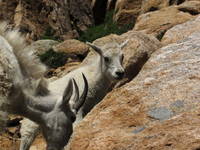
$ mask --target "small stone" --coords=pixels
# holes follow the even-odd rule
[[[173,117],[173,112],[165,107],[158,107],[160,108],[155,108],[149,111],[148,114],[149,116],[156,119],[161,121],[169,119],[172,115]]]
[[[184,106],[184,101],[178,100],[176,101],[170,105],[170,107],[177,108],[183,108]]]

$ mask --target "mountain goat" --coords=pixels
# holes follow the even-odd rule
[[[77,84],[75,80],[70,78],[65,84],[65,87],[62,95],[58,95],[53,91],[49,89],[46,81],[41,78],[46,68],[33,56],[33,52],[29,51],[25,51],[24,48],[26,45],[23,37],[21,37],[18,31],[6,31],[7,25],[6,23],[1,23],[0,26],[0,109],[4,114],[9,113],[21,115],[28,118],[32,120],[39,124],[42,130],[44,136],[47,143],[47,150],[62,150],[67,143],[73,131],[73,123],[75,120],[76,114],[84,102],[87,94],[88,88],[88,83],[83,73],[82,77],[84,81],[84,88],[82,94],[79,99],[79,93]],[[70,104],[69,102],[70,98],[74,102]],[[0,119],[5,120],[6,115],[3,116],[5,117]]]
[[[57,95],[62,95],[63,92],[65,87],[65,83],[69,81],[69,79],[73,77],[79,86],[79,91],[82,92],[84,87],[83,80],[81,77],[81,73],[84,73],[88,81],[89,88],[88,90],[88,94],[86,98],[85,102],[81,108],[80,109],[77,115],[77,119],[75,123],[78,123],[95,105],[101,101],[108,91],[112,83],[118,80],[123,78],[124,72],[124,68],[122,67],[123,55],[121,49],[127,44],[128,40],[119,45],[116,43],[114,43],[116,46],[114,50],[109,50],[104,51],[104,47],[101,48],[96,46],[93,44],[87,42],[87,43],[97,55],[97,58],[94,58],[93,63],[84,65],[69,73],[63,77],[50,83],[49,86],[52,91],[57,91]],[[32,142],[37,134],[36,133],[38,130],[39,126],[36,124],[32,122],[25,119],[25,120],[22,121],[21,133],[22,137],[21,148],[20,150],[28,150]]]

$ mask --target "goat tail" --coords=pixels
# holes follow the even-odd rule
[[[15,89],[19,83],[19,86],[20,90],[24,89],[28,90],[33,93],[34,92],[41,95],[41,90],[42,92],[43,90],[42,94],[47,93],[46,87],[46,83],[42,80],[41,80],[46,70],[46,68],[39,60],[35,55],[34,57],[34,52],[30,50],[25,48],[27,45],[24,37],[20,34],[18,30],[9,30],[8,25],[6,22],[2,22],[1,24],[0,22],[0,44],[1,42],[0,49],[0,132],[6,124],[6,122],[8,118],[7,116],[10,111],[16,111],[14,110],[10,110],[14,107],[10,107],[8,106],[14,105],[14,106],[20,102],[16,100],[8,100],[8,95],[11,95],[8,93],[12,93],[17,95],[15,91],[13,93],[12,88],[14,84]],[[30,88],[25,88],[26,84]],[[29,80],[24,80],[26,79],[31,79],[29,83]],[[15,90],[19,92],[18,88]],[[15,99],[15,96],[11,97]],[[29,86],[33,86],[33,88],[31,87]],[[9,109],[7,109],[7,105],[8,107]],[[27,84],[30,83],[32,84]]]
[[[6,22],[2,22],[1,24],[0,22],[0,36],[4,37],[6,39],[13,49],[13,51],[20,65],[22,72],[25,77],[30,77],[36,79],[37,79],[41,78],[44,74],[46,70],[46,69],[45,65],[42,64],[36,56],[35,56],[33,51],[25,48],[27,45],[25,39],[20,33],[17,29],[13,30],[9,30],[8,28],[8,24]]]

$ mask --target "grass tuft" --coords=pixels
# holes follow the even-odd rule
[[[88,28],[89,29],[84,32],[80,32],[80,37],[77,39],[84,42],[88,41],[91,42],[97,39],[113,33],[119,35],[126,32],[131,29],[132,29],[133,25],[134,24],[129,24],[121,26],[118,26],[116,22],[113,21],[113,16],[114,10],[107,12],[104,23],[99,25]]]

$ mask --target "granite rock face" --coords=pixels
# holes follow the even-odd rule
[[[168,30],[164,35],[161,41],[163,45],[167,45],[171,43],[175,43],[182,40],[187,37],[191,35],[191,34],[195,32],[199,32],[200,30],[200,16],[196,17],[198,18],[193,19],[182,24],[177,25]]]
[[[114,150],[120,150],[124,149],[128,150],[143,149],[177,149],[198,148],[200,141],[199,135],[200,133],[199,126],[200,121],[199,114],[200,100],[199,102],[200,92],[200,82],[199,78],[200,72],[200,58],[200,32],[198,32],[178,43],[169,45],[160,49],[155,52],[144,66],[138,75],[130,82],[119,88],[114,90],[106,96],[102,102],[95,107],[77,127],[69,144],[68,149],[73,150],[79,149],[80,150]]]

